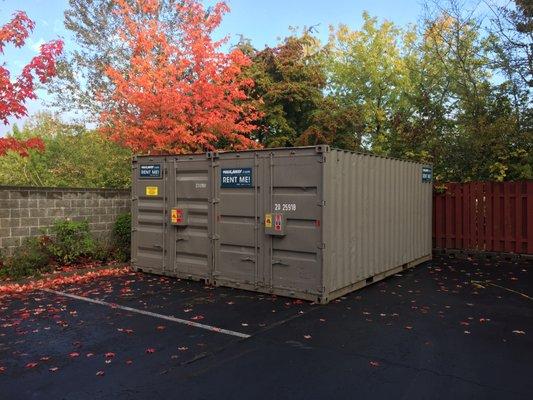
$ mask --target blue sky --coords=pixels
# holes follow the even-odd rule
[[[371,15],[390,20],[400,25],[416,23],[422,11],[422,0],[261,0],[228,0],[231,11],[224,19],[216,35],[230,35],[232,42],[236,42],[241,34],[251,39],[254,46],[260,49],[266,45],[273,45],[281,38],[289,34],[289,26],[300,27],[318,25],[318,34],[323,40],[327,40],[329,24],[345,23],[354,28],[360,27],[362,20],[361,15],[364,10],[368,11]],[[63,25],[63,14],[68,5],[68,0],[0,0],[0,25],[4,24],[16,10],[24,10],[36,23],[36,29],[25,47],[21,49],[7,48],[4,55],[0,57],[0,62],[5,62],[12,73],[18,73],[22,67],[35,55],[40,44],[59,37],[65,41],[65,51],[72,50],[76,45]],[[29,114],[44,109],[43,101],[48,97],[44,91],[38,91],[39,100],[28,102]],[[5,133],[11,127],[0,125],[0,134]],[[215,0],[205,0],[206,5],[213,4]],[[11,124],[17,121],[11,120]]]

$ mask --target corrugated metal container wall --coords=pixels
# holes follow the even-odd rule
[[[184,156],[135,157],[133,161],[132,174],[132,264],[136,269],[154,273],[188,278],[209,280],[212,275],[212,256],[210,234],[212,227],[212,215],[210,183],[212,179],[211,161],[204,155],[188,155]],[[188,210],[182,222],[173,224],[171,212],[174,208]]]
[[[331,299],[408,267],[430,259],[432,250],[431,241],[432,184],[422,180],[422,170],[430,168],[417,163],[339,150],[331,150],[327,156],[324,181],[325,189],[324,226],[325,247],[324,254],[324,276],[325,294]]]
[[[216,285],[235,287],[324,302],[429,259],[431,254],[431,168],[421,164],[331,149],[327,146],[158,157],[136,157],[133,162],[132,243],[132,265],[137,269],[161,274],[205,280]]]
[[[151,157],[144,160],[159,167],[150,171],[146,168],[141,171],[134,157],[132,168],[132,246],[131,250],[132,264],[137,267],[150,272],[162,273],[168,268],[165,264],[164,246],[168,238],[165,231],[167,206],[165,189],[166,175],[165,177],[166,163],[165,157]],[[146,171],[146,176],[140,175]]]

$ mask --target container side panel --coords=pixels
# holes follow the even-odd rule
[[[166,161],[162,156],[153,158],[140,158],[133,162],[132,176],[132,263],[134,267],[155,272],[163,272],[165,265],[165,219],[166,205],[165,201],[166,179],[165,173]]]
[[[285,217],[285,236],[261,236],[266,242],[265,247],[270,249],[271,253],[268,261],[265,265],[271,265],[271,270],[266,272],[271,278],[270,284],[273,288],[312,293],[319,293],[321,284],[321,254],[319,250],[321,239],[320,230],[321,208],[321,157],[316,154],[310,156],[295,154],[274,154],[270,168],[271,178],[270,198],[265,202],[267,206],[266,213],[281,214]]]
[[[422,164],[347,152],[333,149],[328,156],[325,167],[325,175],[327,192],[325,196],[326,200],[324,233],[326,237],[325,242],[325,283],[327,292],[333,292],[431,255],[431,183],[422,181]]]
[[[209,201],[210,197],[209,172],[212,163],[203,156],[191,159],[186,158],[174,160],[173,165],[175,173],[175,189],[171,197],[173,203],[170,207],[185,211],[188,221],[183,225],[171,227],[173,232],[173,240],[171,244],[174,248],[175,258],[173,262],[175,273],[181,276],[190,276],[199,279],[208,279],[211,273],[210,260],[212,254],[209,233],[211,210]]]
[[[257,209],[257,202],[262,189],[260,171],[254,153],[246,153],[241,155],[234,154],[228,155],[221,155],[213,174],[214,186],[217,202],[215,217],[216,230],[218,238],[216,248],[215,280],[222,280],[227,283],[234,283],[255,284],[258,278],[258,249],[256,234],[258,214]]]

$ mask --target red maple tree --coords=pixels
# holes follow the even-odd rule
[[[59,40],[55,40],[41,46],[39,54],[32,59],[23,69],[19,76],[13,79],[4,62],[0,62],[0,121],[7,126],[9,117],[19,118],[27,115],[27,110],[25,104],[26,99],[36,99],[34,80],[36,76],[42,84],[56,73],[55,59],[62,52],[63,42]],[[0,55],[3,55],[5,46],[10,43],[19,48],[23,46],[36,25],[23,11],[17,11],[6,25],[0,26]],[[13,138],[0,138],[0,156],[5,154],[9,150],[15,151],[24,156],[28,155],[27,151],[31,148],[44,150],[44,143],[36,137],[25,141],[20,141]]]
[[[131,148],[135,152],[152,154],[197,152],[219,148],[230,149],[246,149],[260,146],[248,136],[256,127],[254,123],[260,114],[247,99],[246,89],[253,85],[253,81],[242,77],[241,70],[251,62],[239,49],[225,53],[220,50],[227,38],[215,42],[211,37],[214,29],[218,27],[223,16],[229,9],[225,3],[218,3],[207,12],[198,0],[183,0],[177,7],[177,17],[170,27],[158,18],[159,0],[115,0],[122,28],[117,32],[131,53],[127,68],[123,69],[107,66],[106,73],[114,85],[112,97],[112,107],[101,115],[101,126],[111,139]]]

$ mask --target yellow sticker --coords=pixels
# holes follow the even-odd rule
[[[158,187],[156,186],[147,186],[146,188],[146,192],[145,192],[147,196],[157,196],[158,194]]]
[[[267,228],[271,228],[272,226],[272,214],[265,214],[265,227]]]

